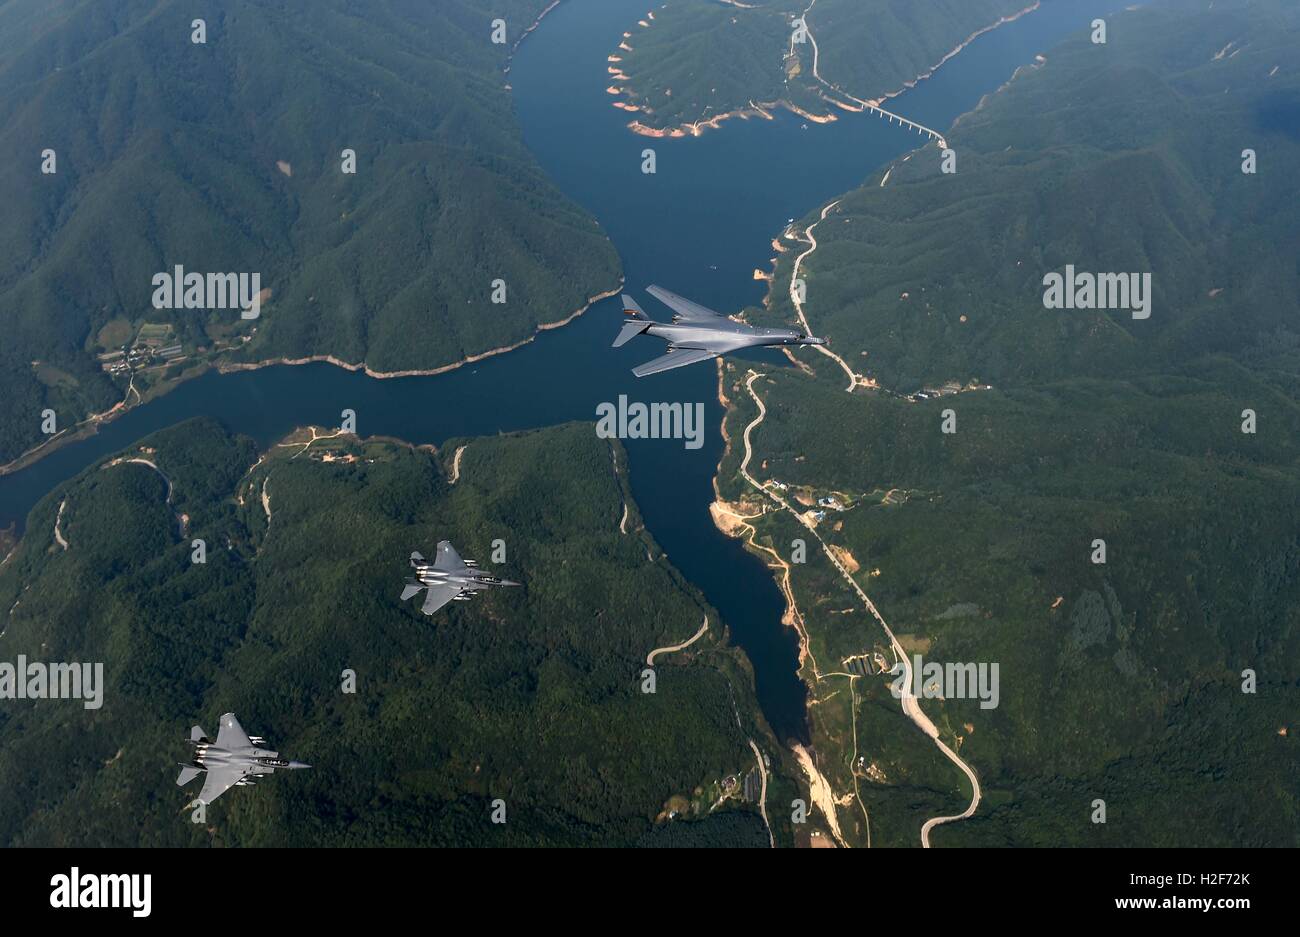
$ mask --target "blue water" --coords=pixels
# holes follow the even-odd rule
[[[780,623],[784,605],[769,570],[711,523],[712,477],[722,450],[715,367],[705,364],[637,381],[627,372],[634,365],[662,353],[660,342],[643,338],[616,350],[608,347],[622,320],[619,301],[611,298],[563,329],[547,332],[519,350],[435,377],[378,380],[323,364],[202,376],[107,425],[96,436],[54,451],[33,466],[0,480],[0,527],[22,520],[38,500],[88,465],[149,433],[192,416],[209,415],[266,446],[301,424],[338,425],[343,408],[354,409],[361,435],[390,435],[421,444],[594,418],[596,405],[626,392],[633,401],[704,402],[709,433],[703,449],[687,450],[680,441],[628,441],[633,492],[649,530],[683,574],[702,589],[753,663],[760,705],[777,736],[807,741],[805,685],[797,678],[797,641]],[[770,242],[790,217],[802,218],[923,140],[874,117],[848,115],[832,125],[810,125],[781,111],[774,120],[732,120],[696,139],[649,139],[626,131],[627,115],[610,106],[606,58],[646,9],[645,0],[565,0],[520,47],[510,77],[527,144],[562,189],[596,216],[622,256],[628,285],[653,315],[657,307],[642,291],[653,282],[727,312],[761,302],[766,285],[751,279],[754,268],[769,269]],[[1041,10],[980,38],[930,79],[888,105],[897,112],[940,131],[1063,36],[1086,27],[1093,16],[1123,8],[1119,0],[1047,0]],[[642,174],[642,151],[656,150],[657,174]],[[558,319],[572,310],[544,310],[540,320]],[[780,358],[755,356],[778,367]],[[695,624],[683,623],[683,638]]]

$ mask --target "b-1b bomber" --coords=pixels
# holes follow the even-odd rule
[[[826,344],[825,339],[814,337],[800,330],[752,326],[732,319],[653,284],[647,291],[673,310],[672,322],[664,323],[652,321],[630,295],[623,296],[625,314],[628,318],[612,346],[618,348],[635,337],[644,334],[666,340],[669,346],[669,353],[631,369],[638,378],[711,359],[748,348]]]

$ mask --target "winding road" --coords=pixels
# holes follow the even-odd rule
[[[61,529],[61,523],[67,504],[67,499],[65,496],[60,505],[56,517],[53,532],[54,537],[56,541],[62,548],[65,552],[69,547],[69,544],[62,534]]]
[[[812,77],[825,88],[851,101],[853,107],[841,101],[833,101],[836,105],[849,110],[874,112],[878,117],[887,118],[892,124],[895,120],[901,125],[938,142],[943,149],[947,147],[945,139],[939,132],[880,107],[877,102],[864,100],[849,93],[828,81],[820,73],[819,64],[819,48],[807,18],[815,6],[818,0],[812,0],[801,16],[804,32],[813,48]],[[940,66],[963,48],[972,40],[987,30],[982,30],[943,59],[936,68]],[[794,33],[792,32],[790,55],[794,54]],[[995,28],[1002,22],[988,28]]]
[[[778,493],[764,486],[749,473],[748,466],[752,456],[751,433],[766,417],[766,406],[753,387],[754,381],[765,375],[751,371],[745,383],[746,389],[758,408],[758,416],[746,427],[743,437],[745,452],[740,468],[741,476],[753,487],[766,495],[796,518],[815,538],[826,556],[853,590],[886,634],[897,665],[902,667],[904,680],[901,701],[903,711],[967,777],[972,786],[972,800],[962,814],[932,818],[923,825],[921,835],[922,847],[930,848],[930,832],[937,825],[970,817],[975,813],[981,798],[981,791],[976,773],[940,737],[939,730],[921,708],[912,688],[912,664],[893,631],[876,606],[811,523]]]
[[[761,783],[759,802],[760,812],[768,832],[770,848],[775,848],[775,843],[766,808],[766,802],[768,779],[768,773],[760,750],[752,738],[748,742],[753,752],[760,775]]]
[[[647,655],[646,662],[648,666],[653,666],[656,657],[665,654],[677,652],[682,650],[694,643],[705,634],[708,629],[708,617],[705,615],[702,625],[695,635],[689,639],[679,644],[657,648],[653,650]]]
[[[794,262],[789,293],[790,298],[802,326],[807,334],[813,334],[804,311],[804,303],[800,296],[798,286],[804,260],[818,249],[818,243],[813,231],[839,203],[837,199],[824,207],[818,221],[808,227],[805,232],[805,238],[810,246],[797,257]],[[871,387],[875,386],[875,382],[852,371],[846,362],[826,345],[814,345],[815,349],[835,361],[848,374],[849,384],[846,391],[851,393],[857,386]]]
[[[462,445],[456,449],[453,457],[449,479],[449,485],[455,485],[460,476],[460,468],[462,456],[468,447],[467,445]]]
[[[853,590],[887,635],[897,666],[901,666],[904,678],[901,702],[903,711],[967,777],[972,786],[972,799],[966,810],[957,815],[936,817],[926,821],[921,830],[922,847],[930,848],[930,832],[938,825],[968,818],[975,813],[981,798],[981,791],[976,773],[940,737],[939,730],[921,708],[912,688],[912,664],[896,636],[876,606],[810,522],[783,497],[754,478],[748,469],[752,456],[752,432],[766,417],[766,406],[752,385],[763,374],[751,371],[745,383],[746,390],[758,408],[758,416],[747,425],[743,434],[744,454],[739,473],[755,489],[765,494],[796,518],[815,538],[826,556]],[[802,326],[809,334],[813,333],[797,287],[804,263],[819,247],[814,230],[838,204],[837,199],[824,207],[817,222],[809,226],[804,234],[810,246],[796,258],[791,275],[790,297]],[[823,345],[815,348],[837,363],[849,378],[848,393],[860,386],[874,386],[874,382],[855,373],[843,359]]]
[[[119,457],[104,464],[100,470],[123,464],[136,464],[143,465],[151,469],[159,475],[167,486],[166,503],[171,504],[173,496],[173,484],[169,477],[163,472],[155,462],[141,457]]]

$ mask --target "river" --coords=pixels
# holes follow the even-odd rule
[[[704,402],[709,431],[702,449],[690,450],[676,440],[628,441],[633,493],[649,530],[678,569],[702,590],[753,663],[760,706],[779,738],[807,742],[806,687],[797,675],[797,639],[781,622],[784,602],[767,568],[711,524],[712,479],[722,448],[715,368],[708,363],[636,381],[628,369],[664,351],[655,339],[638,339],[617,350],[608,347],[622,322],[621,305],[617,297],[597,304],[579,319],[519,349],[439,376],[379,380],[324,364],[271,367],[222,375],[212,371],[102,427],[97,435],[55,450],[29,468],[0,479],[0,527],[22,522],[35,503],[85,467],[158,429],[204,414],[266,446],[299,425],[338,426],[342,409],[356,411],[358,432],[438,445],[451,437],[487,435],[595,417],[595,407],[626,393],[633,402]],[[775,120],[731,120],[695,139],[649,139],[626,131],[627,115],[611,106],[606,58],[647,10],[649,0],[564,0],[519,47],[509,76],[527,143],[562,189],[596,216],[622,256],[628,286],[652,316],[664,311],[643,290],[652,282],[726,312],[761,303],[767,284],[751,279],[754,268],[770,269],[771,241],[791,217],[803,218],[924,140],[872,116],[845,115],[835,123],[818,126],[779,110]],[[940,132],[1063,36],[1087,27],[1093,16],[1123,7],[1118,0],[1045,0],[1042,9],[986,34],[924,82],[885,106]],[[644,149],[655,149],[657,172],[642,173]],[[555,320],[570,310],[546,310],[538,319]],[[770,352],[754,356],[775,366],[782,360]],[[818,312],[813,304],[807,312],[815,330]],[[683,640],[697,623],[682,622]]]

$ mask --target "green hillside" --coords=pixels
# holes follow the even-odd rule
[[[0,230],[0,388],[9,404],[0,420],[0,463],[40,442],[40,410],[56,409],[62,429],[125,398],[129,376],[105,374],[95,356],[130,344],[144,323],[171,323],[184,357],[135,371],[135,391],[146,389],[221,355],[243,361],[325,354],[382,371],[433,368],[529,337],[537,324],[561,320],[619,280],[618,256],[591,217],[558,192],[521,141],[502,71],[510,48],[546,5],[544,0],[454,0],[425,5],[391,0],[233,0],[200,12],[181,0],[129,0],[109,5],[90,0],[10,0],[0,4],[0,182],[6,211]],[[270,295],[257,322],[242,321],[237,310],[154,310],[152,277],[177,265],[198,273],[257,272]],[[206,12],[207,44],[191,42],[191,21]],[[491,43],[491,22],[505,18],[508,43]],[[492,283],[505,280],[507,304],[492,304]],[[42,152],[54,150],[57,173],[42,174]],[[345,148],[356,153],[356,174],[342,172]]]
[[[1071,40],[958,123],[950,137],[959,170],[947,176],[932,145],[849,192],[814,232],[820,245],[804,266],[811,326],[847,364],[882,387],[846,393],[845,371],[820,355],[801,354],[816,376],[789,369],[754,381],[769,415],[752,436],[762,474],[848,506],[829,510],[817,533],[853,556],[858,581],[908,647],[929,661],[999,663],[1000,705],[982,710],[977,700],[927,700],[923,707],[982,780],[984,800],[975,819],[937,829],[937,845],[1298,845],[1300,666],[1300,233],[1291,168],[1300,157],[1300,11],[1288,3],[1176,3],[1112,16],[1107,45]],[[884,676],[857,678],[857,748],[885,779],[855,778],[875,819],[876,841],[914,844],[923,819],[964,809],[970,794],[958,773],[901,715]],[[794,581],[821,672],[840,671],[845,659],[888,646],[836,569],[814,550]],[[1044,308],[1044,275],[1070,264],[1080,271],[1152,273],[1152,314]],[[853,723],[844,692],[812,712],[834,789],[853,790]],[[739,366],[728,372],[732,437],[756,415]],[[781,547],[808,533],[786,512],[762,522],[763,537]],[[770,318],[789,320],[789,253],[779,265]],[[724,493],[733,500],[752,490],[734,475],[735,452]],[[1090,823],[1093,799],[1107,802],[1107,824]],[[843,678],[815,683],[819,698],[843,689]],[[1242,173],[1243,149],[1256,150],[1258,173]],[[1106,541],[1106,563],[1093,563],[1094,539]],[[1257,693],[1242,693],[1245,670],[1255,671]],[[1245,410],[1254,411],[1256,432],[1243,432]],[[956,433],[940,431],[950,410]]]
[[[394,442],[316,441],[300,432],[260,461],[249,443],[198,419],[154,435],[127,454],[152,460],[175,486],[170,505],[165,481],[145,465],[100,463],[35,507],[20,550],[0,574],[4,616],[0,660],[104,661],[107,687],[102,709],[86,711],[78,701],[7,702],[0,711],[0,843],[7,845],[633,845],[768,845],[758,806],[721,791],[721,781],[755,769],[751,738],[781,767],[779,749],[760,723],[747,662],[723,641],[717,616],[661,556],[627,499],[626,456],[577,423],[527,434],[468,440],[452,485],[438,456]],[[191,724],[212,728],[226,710],[285,754],[315,766],[225,793],[196,827],[182,808],[198,789],[173,784]],[[425,618],[414,601],[398,602],[412,549],[429,553],[443,537],[483,565],[524,582],[523,588],[491,590]],[[711,630],[687,650],[656,659],[657,692],[640,691],[647,652],[691,637],[707,612]],[[207,541],[207,563],[191,563],[193,537]],[[490,823],[490,803],[505,800],[507,823]],[[66,551],[52,536],[61,505]],[[342,692],[343,671],[355,671],[356,693]],[[505,564],[491,564],[497,539],[505,541]],[[627,502],[628,534],[618,529]],[[672,808],[681,818],[655,820]]]
[[[810,5],[786,0],[756,0],[739,5],[709,0],[678,0],[654,10],[654,18],[630,25],[625,48],[614,51],[615,84],[626,92],[620,100],[638,109],[632,116],[648,128],[667,129],[707,120],[758,104],[787,102],[819,116],[836,112],[834,101],[846,102],[843,93],[870,100],[898,90],[932,68],[973,33],[1031,5],[1030,0],[932,0],[923,4],[904,0],[818,0],[805,18],[813,39],[792,43],[793,23]],[[814,42],[818,51],[818,82],[813,74]]]

